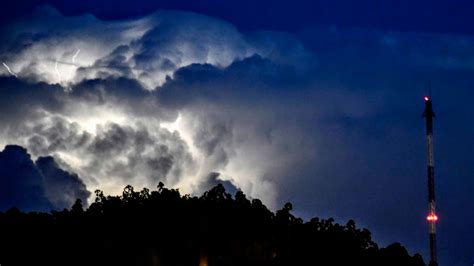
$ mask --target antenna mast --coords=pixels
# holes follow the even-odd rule
[[[429,266],[438,266],[437,258],[436,241],[436,223],[438,219],[436,212],[435,195],[434,172],[434,165],[433,142],[433,119],[435,115],[433,111],[431,97],[431,83],[430,86],[429,91],[429,96],[424,96],[425,104],[425,109],[423,115],[425,119],[426,123],[427,145],[427,152],[428,154],[427,159],[428,165],[427,169],[428,179],[428,191],[429,213],[427,218],[429,225],[429,233],[430,255],[430,259]]]

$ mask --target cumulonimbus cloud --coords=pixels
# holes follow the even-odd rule
[[[4,93],[26,105],[10,109],[14,112],[5,119],[14,117],[5,129],[5,135],[16,136],[4,139],[31,147],[34,156],[52,154],[62,159],[65,167],[73,167],[92,188],[106,187],[115,193],[127,182],[137,185],[153,185],[159,181],[168,180],[170,185],[179,185],[187,191],[198,190],[201,181],[182,181],[195,176],[206,178],[211,171],[221,171],[234,161],[229,159],[237,153],[233,145],[234,127],[232,123],[222,123],[226,118],[222,117],[215,121],[210,118],[219,116],[202,110],[193,112],[191,106],[182,104],[173,108],[170,104],[174,99],[161,97],[156,90],[172,79],[181,80],[175,72],[182,69],[194,70],[198,64],[211,67],[209,74],[228,73],[227,68],[232,65],[232,69],[242,68],[242,75],[249,74],[246,63],[238,65],[233,63],[258,53],[283,65],[294,65],[306,52],[301,43],[291,36],[277,33],[254,34],[248,35],[242,34],[231,24],[201,15],[176,12],[162,11],[134,21],[102,22],[88,15],[80,17],[64,17],[47,6],[31,16],[28,21],[20,21],[1,30],[8,44],[0,46],[0,56],[10,63],[21,82],[8,77],[3,81],[8,89],[24,91]],[[273,202],[276,194],[272,181],[264,181],[269,202]],[[252,195],[262,194],[257,179],[248,181],[244,187],[255,191]],[[27,102],[26,98],[37,93],[46,96],[50,101]],[[41,84],[47,92],[34,92],[36,84]],[[247,175],[263,175],[265,170],[257,169]],[[185,76],[184,87],[194,78]],[[225,88],[221,97],[227,98],[229,89]],[[270,79],[280,73],[268,73]],[[138,148],[141,140],[145,147]],[[183,133],[184,128],[193,131]],[[267,66],[275,64],[268,60]],[[98,158],[109,158],[98,162]],[[87,108],[92,114],[84,113]]]

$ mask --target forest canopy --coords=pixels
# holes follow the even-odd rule
[[[0,228],[1,240],[0,263],[4,265],[174,265],[355,265],[399,265],[410,266],[425,265],[421,256],[417,254],[410,256],[402,245],[396,242],[382,249],[373,241],[369,230],[357,228],[354,221],[350,220],[344,225],[338,224],[332,218],[326,219],[314,218],[306,222],[292,214],[292,203],[287,203],[279,210],[272,212],[258,199],[248,199],[241,190],[233,196],[226,191],[223,185],[219,184],[200,196],[181,195],[179,190],[166,188],[161,182],[154,192],[146,188],[136,192],[132,186],[126,186],[121,196],[105,196],[101,190],[95,191],[95,201],[85,210],[80,199],[69,209],[47,213],[37,212],[22,212],[17,207],[0,214]]]

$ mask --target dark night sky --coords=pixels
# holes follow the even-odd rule
[[[87,197],[95,187],[115,194],[126,184],[154,186],[159,181],[197,193],[215,181],[206,179],[210,172],[220,172],[222,177],[251,196],[260,197],[274,209],[289,201],[293,202],[297,213],[305,218],[334,216],[340,223],[352,218],[361,226],[370,228],[376,241],[386,245],[397,240],[408,247],[410,253],[420,252],[427,263],[428,230],[425,218],[427,208],[425,139],[422,98],[431,79],[435,113],[435,168],[439,224],[438,228],[440,265],[473,265],[474,259],[474,182],[474,124],[472,100],[474,92],[474,3],[470,1],[350,1],[346,0],[324,1],[216,1],[155,1],[137,0],[92,1],[21,1],[3,2],[0,14],[0,62],[0,144],[19,144],[28,150],[9,148],[0,153],[0,208],[16,203],[29,210],[68,206],[70,197]],[[9,180],[12,164],[16,174],[24,172],[24,179]],[[17,195],[31,192],[34,204]],[[30,186],[40,176],[44,178],[43,183]],[[61,185],[68,188],[60,195]]]
[[[268,1],[254,1],[250,0],[230,1],[209,0],[197,1],[175,1],[171,0],[155,1],[139,0],[131,2],[126,0],[104,1],[85,0],[73,2],[62,0],[43,0],[29,1],[24,0],[20,1],[7,1],[2,4],[1,19],[5,21],[25,14],[41,4],[49,4],[54,6],[65,15],[77,15],[85,13],[91,13],[101,19],[126,19],[150,14],[159,9],[167,9],[182,10],[200,13],[219,18],[229,21],[243,30],[256,30],[263,29],[287,31],[292,31],[316,25],[334,25],[346,27],[363,27],[399,31],[420,31],[474,34],[474,23],[472,19],[474,8],[472,1],[466,0],[448,1],[437,1],[421,0],[417,1],[397,0],[378,1],[374,0],[351,1],[345,0],[325,1],[321,0],[309,1],[305,0],[285,1],[280,0]]]

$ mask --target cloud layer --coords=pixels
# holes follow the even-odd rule
[[[8,75],[13,74],[35,81],[42,81],[52,84],[60,84],[66,86],[86,80],[113,77],[125,77],[136,80],[146,89],[151,90],[162,84],[168,76],[181,67],[195,63],[210,64],[221,67],[229,66],[234,60],[244,58],[257,53],[266,55],[280,61],[286,61],[301,54],[301,46],[283,38],[284,42],[280,42],[277,37],[268,33],[265,39],[242,35],[232,24],[197,14],[161,11],[149,16],[134,21],[114,22],[106,22],[100,21],[91,16],[71,17],[64,17],[51,8],[43,7],[25,21],[16,22],[12,27],[7,26],[2,29],[2,35],[6,42],[1,47],[0,56],[9,69]],[[280,53],[278,45],[283,45],[293,53]]]

